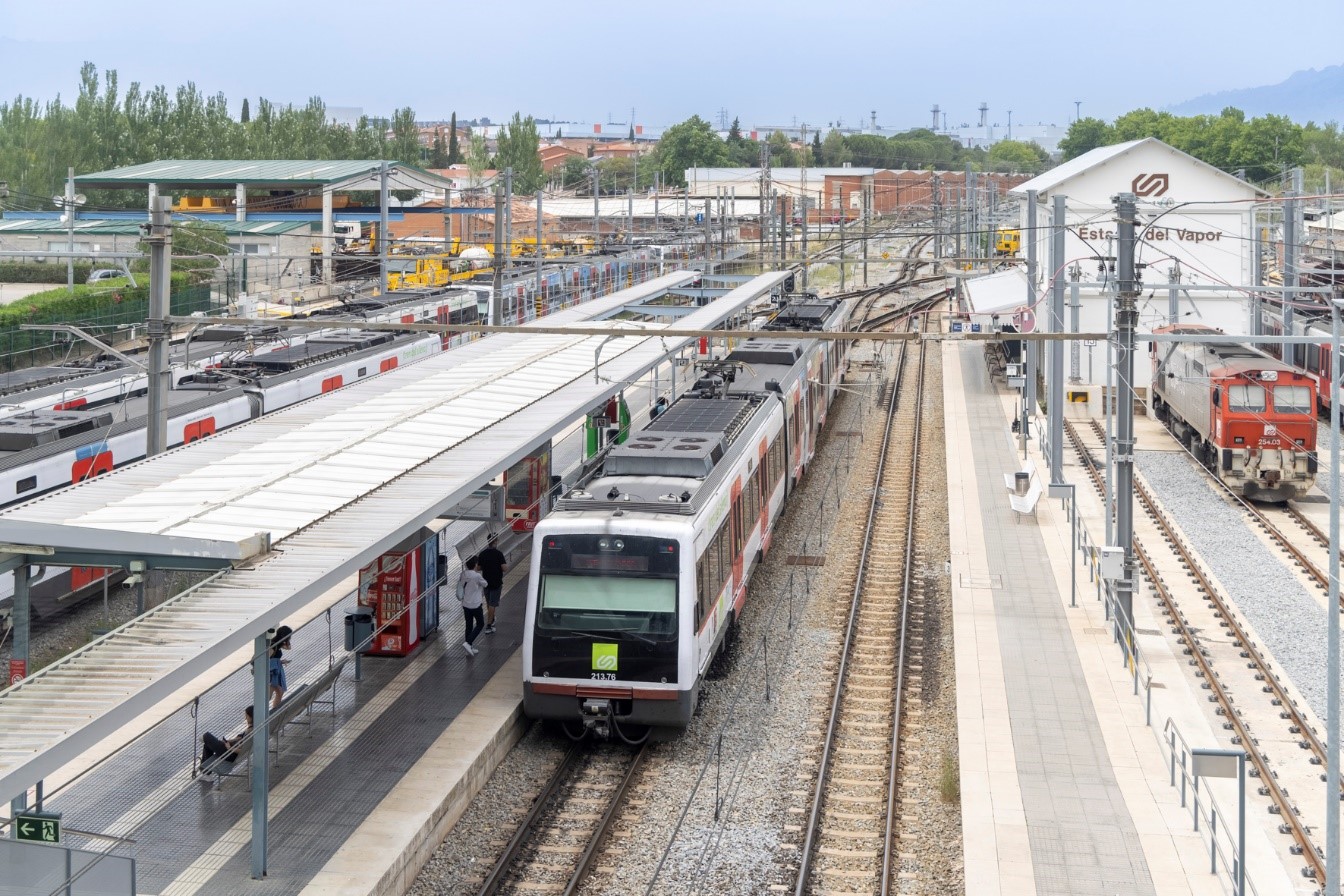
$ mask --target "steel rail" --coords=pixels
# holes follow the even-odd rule
[[[892,871],[893,837],[896,814],[896,794],[901,745],[909,614],[912,593],[914,537],[916,525],[916,501],[919,483],[919,463],[922,429],[922,403],[924,394],[926,343],[920,343],[917,370],[913,441],[911,449],[911,480],[907,506],[907,529],[905,535],[905,560],[903,573],[894,714],[890,754],[887,803],[880,896],[888,896]]]
[[[905,374],[906,344],[902,343],[900,356],[885,419],[883,433],[860,553],[856,567],[857,572],[837,672],[835,689],[821,755],[808,823],[800,851],[800,863],[794,896],[804,896],[808,889],[813,853],[817,844],[819,823],[825,795],[826,783],[846,688],[846,676],[855,635],[865,580],[864,574],[873,540],[874,523],[880,504],[880,485],[884,477],[889,446]]]
[[[1191,656],[1233,730],[1236,742],[1244,749],[1283,822],[1279,829],[1292,836],[1310,867],[1303,872],[1317,881],[1325,881],[1324,862],[1265,757],[1259,750],[1252,734],[1236,710],[1230,696],[1200,646],[1196,634],[1181,614],[1174,595],[1161,578],[1152,558],[1136,536],[1134,540],[1135,554],[1144,568],[1148,581],[1164,604],[1180,639],[1188,648]],[[1251,646],[1251,642],[1177,533],[1174,527],[1157,508],[1152,496],[1144,486],[1136,482],[1136,492],[1150,519],[1161,529],[1165,540],[1185,567],[1196,579],[1206,598],[1214,603],[1216,610],[1232,630],[1246,656],[1260,669],[1262,679],[1279,694],[1281,689],[1258,651]],[[1094,486],[1099,491],[1103,490],[1099,466],[1089,450],[1084,447],[1072,423],[1066,421],[1069,438],[1087,467]],[[1291,701],[1281,698],[1282,706],[1293,712]],[[1101,428],[1095,420],[1090,422],[1095,432]]]

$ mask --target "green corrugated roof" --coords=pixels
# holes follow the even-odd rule
[[[285,234],[300,230],[311,231],[311,223],[302,221],[250,221],[223,220],[209,223],[222,227],[229,235],[267,236]],[[120,235],[139,236],[141,221],[130,219],[110,219],[82,218],[76,220],[74,231],[76,235]],[[4,218],[0,221],[0,234],[68,234],[67,226],[57,219],[28,219]]]
[[[227,189],[241,183],[254,188],[293,189],[340,184],[349,181],[376,178],[383,162],[379,160],[163,160],[77,176],[75,180],[80,187],[96,189],[137,189],[153,182],[163,190],[188,188],[209,189]],[[422,182],[426,186],[440,186],[449,182],[420,169],[396,162],[388,162],[402,177]]]

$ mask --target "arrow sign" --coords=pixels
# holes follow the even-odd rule
[[[60,817],[56,816],[16,815],[15,822],[19,840],[53,844],[60,842]]]

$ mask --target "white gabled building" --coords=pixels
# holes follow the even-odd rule
[[[1268,193],[1151,137],[1092,150],[1016,187],[1010,194],[1022,200],[1022,258],[1026,255],[1029,236],[1025,197],[1030,189],[1037,191],[1037,320],[1044,328],[1052,278],[1058,273],[1068,284],[1069,268],[1080,266],[1082,283],[1105,284],[1079,287],[1079,332],[1109,332],[1114,319],[1114,274],[1109,261],[1102,271],[1098,259],[1116,256],[1115,195],[1130,192],[1138,197],[1136,261],[1144,290],[1139,300],[1140,332],[1165,325],[1169,320],[1170,272],[1177,271],[1180,284],[1221,287],[1178,293],[1178,321],[1211,325],[1232,334],[1250,334],[1250,302],[1245,288],[1252,283],[1254,238],[1253,209]],[[1065,263],[1054,271],[1048,251],[1054,226],[1053,199],[1065,196]],[[1099,383],[1106,375],[1106,345],[1082,346],[1079,379],[1087,383],[1089,369]],[[1145,357],[1136,362],[1136,386],[1147,386],[1152,371]],[[968,291],[975,310],[976,282],[971,280]],[[1072,314],[1066,308],[1065,330]]]

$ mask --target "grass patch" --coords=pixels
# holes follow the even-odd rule
[[[949,803],[960,803],[960,793],[959,770],[955,755],[949,752],[943,755],[940,774],[939,787],[939,792],[944,802]]]

